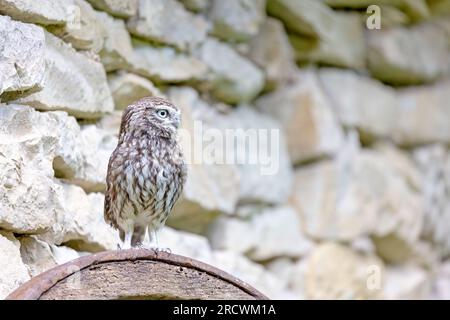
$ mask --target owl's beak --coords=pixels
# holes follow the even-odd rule
[[[179,128],[181,123],[181,119],[180,116],[176,116],[172,123],[175,127],[176,128],[178,129]]]

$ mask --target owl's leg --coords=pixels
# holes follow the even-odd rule
[[[125,238],[125,234],[124,230],[120,229],[119,230],[119,237],[120,239],[117,244],[117,248],[118,250],[122,249]]]
[[[132,241],[133,231],[127,230],[125,233],[125,238],[122,244],[122,249],[131,249],[132,247],[131,245]]]
[[[131,245],[133,248],[136,247],[140,248],[144,247],[144,243],[145,235],[147,228],[146,226],[136,225],[134,227],[133,235],[131,241]]]
[[[125,240],[124,240],[122,245],[122,249],[131,249],[131,240],[133,237],[133,231],[126,231],[125,234]]]
[[[148,226],[147,229],[147,234],[149,239],[148,244],[148,248],[151,249],[155,249],[158,247],[158,243],[156,231],[153,227]]]
[[[122,242],[120,246],[121,249],[130,249],[131,247],[133,234],[134,232],[134,222],[130,220],[128,220],[125,226],[122,226],[122,230],[120,234],[120,239],[121,237]]]
[[[171,253],[171,252],[170,248],[160,248],[159,245],[158,235],[158,231],[157,229],[153,227],[151,229],[149,226],[149,234],[151,234],[151,237],[150,237],[152,241],[151,242],[152,250],[154,250],[157,255],[159,253],[157,252],[162,252]]]
[[[152,232],[153,240],[154,238],[155,248],[157,248],[158,250],[159,246],[158,233],[156,229],[153,229]]]
[[[141,248],[152,250],[154,250],[156,245],[155,244],[154,236],[150,227],[145,227],[145,230],[143,235],[143,239],[140,245],[138,246]]]

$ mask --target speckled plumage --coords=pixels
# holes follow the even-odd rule
[[[186,168],[181,150],[176,139],[177,129],[180,123],[180,110],[166,99],[155,97],[146,97],[135,102],[126,108],[122,116],[118,145],[110,157],[107,176],[107,188],[105,196],[104,216],[106,221],[118,230],[124,247],[135,247],[142,243],[147,232],[155,238],[157,229],[163,225],[181,193],[186,177]],[[167,112],[166,119],[160,116]]]

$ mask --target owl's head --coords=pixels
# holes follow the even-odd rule
[[[166,99],[159,97],[145,97],[133,103],[126,108],[122,116],[121,127],[121,134],[129,132],[148,132],[158,136],[169,138],[175,136],[177,129],[180,125],[181,121],[181,112],[176,106]]]

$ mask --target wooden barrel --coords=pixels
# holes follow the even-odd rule
[[[218,269],[204,263],[185,257],[165,252],[158,252],[142,249],[132,249],[128,250],[107,251],[82,257],[51,269],[29,280],[9,295],[7,299],[49,300],[58,299],[105,299],[109,300],[120,299],[211,299],[266,299],[268,298],[244,282]]]

